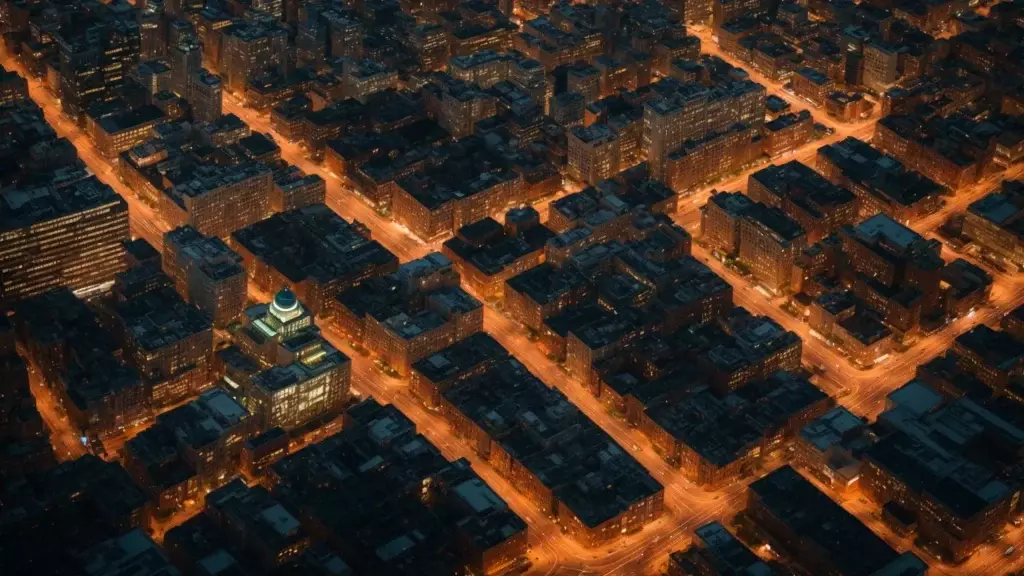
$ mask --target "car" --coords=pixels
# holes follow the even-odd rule
[[[1008,557],[1013,555],[1016,551],[1016,547],[1014,545],[1008,546],[1004,552],[1004,556]]]

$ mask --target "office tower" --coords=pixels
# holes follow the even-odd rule
[[[287,33],[283,28],[265,26],[252,23],[237,23],[224,31],[222,40],[221,69],[227,88],[230,92],[241,95],[245,93],[249,80],[261,73],[272,69],[283,70],[287,48]]]
[[[333,11],[325,13],[323,17],[326,19],[329,31],[329,58],[336,58],[343,57],[357,59],[361,58],[363,54],[363,41],[364,31],[361,23],[357,21],[343,16]]]
[[[220,78],[204,68],[201,68],[191,76],[188,98],[192,108],[192,116],[194,121],[199,122],[214,123],[223,113],[223,87]]]
[[[221,61],[223,33],[228,27],[232,26],[234,22],[229,15],[214,8],[208,7],[200,12],[196,28],[197,37],[203,48],[202,53],[202,66],[214,72],[221,71]]]
[[[166,51],[166,33],[165,22],[160,11],[148,7],[139,11],[138,19],[140,38],[140,60],[149,60],[158,58],[164,55]]]
[[[139,60],[140,54],[140,28],[137,22],[114,12],[111,8],[105,7],[95,13],[63,27],[57,33],[60,79],[59,95],[64,112],[77,121],[82,121],[88,108],[94,103],[113,99]]]
[[[223,326],[238,318],[244,310],[247,300],[247,278],[240,256],[229,248],[220,238],[204,236],[188,225],[168,232],[164,237],[163,267],[182,297],[209,315],[215,326]]]
[[[116,274],[124,269],[123,244],[129,237],[128,207],[126,202],[112,190],[93,176],[59,188],[15,189],[0,195],[0,307],[6,307],[19,300],[40,294],[57,287],[66,287],[79,291],[110,284]]]
[[[880,93],[884,92],[895,84],[898,78],[898,68],[899,54],[896,47],[885,44],[872,42],[863,48],[864,60],[863,83],[869,90]]]
[[[168,47],[167,60],[171,69],[171,90],[179,95],[188,99],[190,95],[189,90],[190,80],[201,68],[202,59],[200,45],[190,36],[188,39]]]
[[[327,27],[317,16],[306,19],[299,23],[296,36],[296,62],[298,67],[309,67],[318,68],[324,65],[326,58],[328,31]]]

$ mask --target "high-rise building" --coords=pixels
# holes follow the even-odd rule
[[[245,93],[249,81],[260,73],[271,69],[282,71],[285,64],[287,49],[287,33],[283,28],[269,27],[251,23],[237,23],[224,30],[222,40],[221,69],[228,91],[240,95]]]
[[[61,27],[55,38],[58,48],[60,80],[59,95],[64,112],[78,121],[82,121],[86,110],[94,103],[113,99],[139,60],[140,54],[140,25],[135,21],[105,6],[83,22],[77,21]]]
[[[341,15],[336,12],[330,11],[323,15],[327,22],[329,31],[329,56],[334,59],[343,57],[357,59],[363,57],[363,40],[364,32],[362,24],[356,20]]]
[[[182,297],[209,315],[216,326],[223,326],[238,318],[244,310],[247,300],[247,278],[241,257],[227,246],[220,238],[204,236],[190,226],[183,226],[165,234],[163,264],[165,273],[171,278]]]
[[[191,78],[200,71],[202,62],[201,49],[199,45],[190,35],[180,43],[168,47],[167,54],[167,60],[171,69],[171,84],[170,89],[182,97],[189,98],[189,87]]]
[[[863,52],[864,56],[863,61],[863,84],[870,90],[880,93],[884,92],[894,85],[898,78],[899,53],[896,47],[881,43],[874,42],[865,46]]]
[[[6,191],[0,198],[0,309],[18,301],[60,287],[83,290],[112,283],[115,274],[124,269],[123,242],[129,238],[128,204],[109,187],[93,176],[66,186]]]
[[[223,87],[220,78],[201,67],[191,78],[187,96],[192,108],[192,116],[194,121],[211,123],[216,121],[222,114]]]

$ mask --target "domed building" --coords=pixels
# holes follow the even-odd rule
[[[217,355],[224,364],[224,380],[227,388],[254,416],[260,430],[278,427],[288,430],[302,426],[315,419],[340,414],[349,397],[351,360],[323,339],[311,313],[290,289],[282,288],[269,303],[250,307],[245,313],[245,326],[233,335],[236,346]]]
[[[321,340],[319,328],[315,325],[313,316],[299,301],[295,294],[289,288],[283,288],[274,297],[271,303],[252,306],[245,311],[245,326],[237,333],[236,341],[241,349],[248,355],[256,359],[265,367],[281,364],[286,364],[303,355],[304,351]]]

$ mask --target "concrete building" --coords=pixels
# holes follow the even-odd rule
[[[284,28],[266,26],[254,23],[237,22],[222,31],[221,63],[220,70],[224,78],[224,87],[230,92],[241,97],[245,93],[250,80],[265,71],[274,69],[280,71],[284,70],[287,41],[287,32]]]
[[[244,309],[247,301],[247,279],[241,256],[234,252],[220,238],[204,236],[189,225],[171,231],[164,235],[163,260],[164,271],[173,281],[178,292],[188,301],[210,316],[215,326],[222,327],[237,319]]]
[[[781,210],[755,202],[745,213],[739,224],[739,247],[738,256],[750,269],[756,279],[775,293],[786,291],[790,285],[793,266],[796,258],[807,245],[807,234],[797,221],[792,219]]]
[[[601,181],[617,174],[620,169],[620,158],[619,137],[605,124],[595,124],[586,128],[574,127],[568,132],[568,173],[572,178],[590,185],[594,185]]]
[[[262,162],[248,161],[231,166],[223,166],[212,164],[201,165],[191,172],[191,178],[164,191],[161,204],[162,211],[170,222],[176,226],[190,225],[204,235],[225,238],[234,232],[266,218],[270,213],[269,204],[273,182],[273,171]]]
[[[746,511],[753,521],[770,534],[799,565],[809,572],[818,574],[895,573],[911,576],[923,576],[929,567],[911,552],[900,554],[855,517],[833,501],[792,468],[786,465],[749,485]]]
[[[844,226],[854,223],[857,218],[859,203],[856,196],[844,188],[834,185],[812,169],[797,161],[792,161],[785,164],[767,167],[752,174],[748,177],[747,194],[750,199],[780,209],[799,224],[807,234],[807,244],[813,244],[834,233]]]
[[[115,305],[112,312],[116,323],[116,333],[123,347],[126,361],[138,370],[152,391],[152,402],[154,410],[160,411],[211,387],[210,371],[213,349],[213,337],[212,324],[206,315],[187,303],[169,286],[147,292]]]
[[[1000,191],[991,193],[984,197],[971,203],[964,217],[962,235],[1008,264],[1018,269],[1024,268],[1024,186],[1019,182],[1004,182]]]
[[[215,122],[222,114],[223,88],[220,77],[213,74],[204,68],[200,68],[191,78],[187,97],[192,107],[192,117],[197,122]]]
[[[284,286],[292,290],[313,314],[330,314],[329,305],[337,294],[372,277],[387,274],[397,270],[397,258],[375,241],[369,239],[369,231],[345,221],[323,204],[315,204],[276,215],[233,233],[228,244],[242,256],[250,279],[254,286],[266,292],[274,292]]]
[[[65,186],[10,190],[0,197],[0,307],[6,308],[18,301],[62,286],[78,291],[86,291],[112,283],[115,274],[124,270],[123,243],[129,235],[127,202],[93,176]]]

